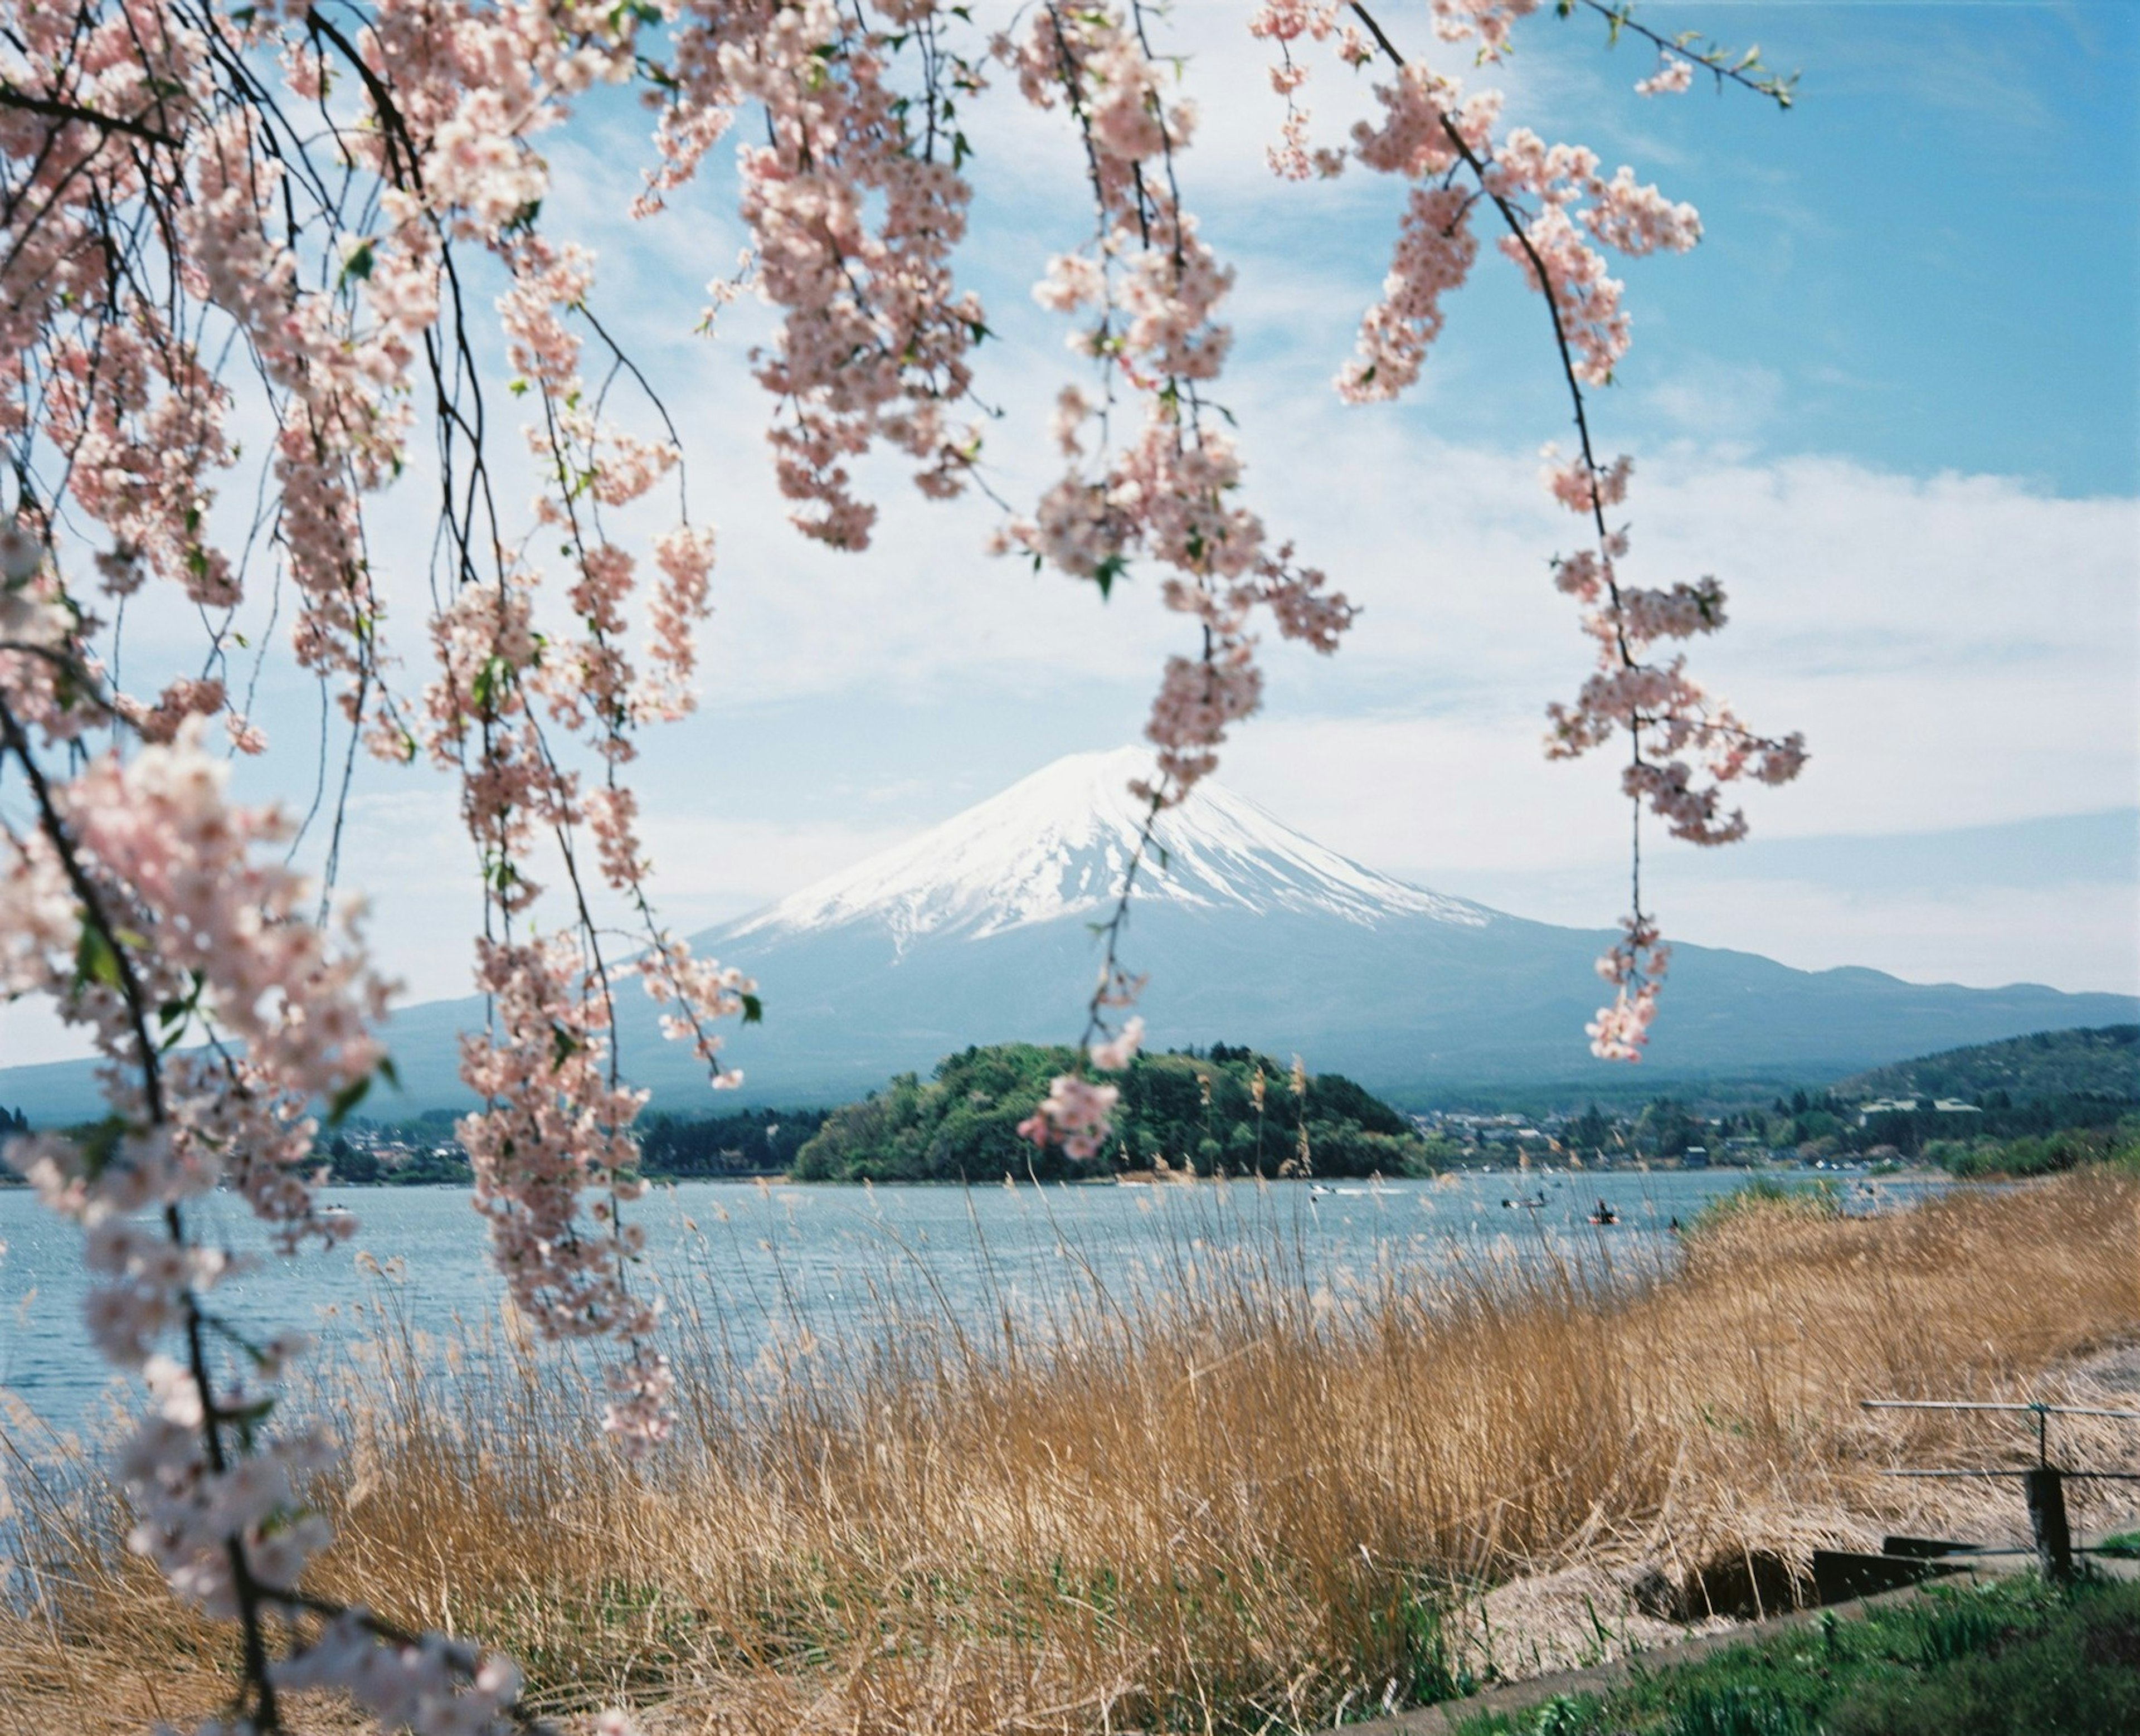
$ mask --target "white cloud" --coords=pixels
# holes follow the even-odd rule
[[[351,803],[344,841],[344,859],[361,864],[371,913],[368,926],[375,968],[403,985],[400,999],[409,1003],[472,993],[469,941],[480,923],[477,881],[450,793],[436,787],[356,797]],[[656,792],[641,838],[656,868],[665,919],[678,933],[687,933],[753,910],[909,835],[907,826],[866,822],[773,821],[757,817],[726,818],[670,789]],[[596,892],[597,915],[623,929],[626,919]]]
[[[2131,882],[2098,882],[2046,889],[1985,887],[1922,898],[1889,893],[1862,894],[1834,884],[1720,878],[1710,885],[1691,875],[1684,885],[1666,878],[1657,895],[1670,915],[1672,933],[1693,943],[1761,953],[1809,970],[1858,964],[1882,969],[1911,980],[1996,988],[2021,981],[2072,990],[2140,994],[2140,913]]]

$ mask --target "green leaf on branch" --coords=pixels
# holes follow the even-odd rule
[[[510,666],[502,656],[493,653],[485,661],[478,672],[472,687],[472,699],[479,711],[490,712],[511,682],[512,673]]]
[[[327,1124],[330,1128],[340,1127],[350,1114],[362,1101],[371,1089],[373,1076],[368,1073],[346,1084],[329,1100]]]
[[[763,1002],[755,993],[744,993],[739,997],[742,1006],[741,1022],[745,1025],[761,1023],[763,1020]]]
[[[586,1043],[562,1026],[552,1023],[552,1071],[560,1070],[571,1056],[586,1048]]]
[[[74,987],[78,990],[94,982],[116,991],[123,986],[123,973],[118,954],[101,927],[85,919],[82,922],[76,949]]]

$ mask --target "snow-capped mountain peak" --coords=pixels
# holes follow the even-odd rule
[[[923,834],[803,889],[739,925],[739,933],[800,932],[864,921],[888,928],[900,949],[923,934],[957,934],[975,939],[1067,917],[1103,916],[1115,902],[1145,819],[1146,807],[1128,786],[1151,772],[1151,755],[1139,748],[1068,755]],[[1259,915],[1286,910],[1333,915],[1370,928],[1396,916],[1422,917],[1476,927],[1491,919],[1482,908],[1424,890],[1373,871],[1325,849],[1214,781],[1205,781],[1181,807],[1162,815],[1155,835],[1159,846],[1139,870],[1138,900]]]

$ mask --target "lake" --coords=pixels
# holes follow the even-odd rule
[[[991,1321],[1005,1311],[1038,1317],[1083,1282],[1120,1294],[1154,1292],[1191,1269],[1281,1254],[1289,1271],[1334,1290],[1410,1272],[1430,1273],[1467,1252],[1509,1259],[1608,1254],[1617,1271],[1637,1270],[1672,1258],[1668,1224],[1746,1183],[1745,1171],[1500,1173],[1373,1184],[1225,1183],[961,1188],[704,1182],[658,1185],[630,1212],[645,1229],[650,1273],[672,1297],[685,1297],[749,1353],[780,1326],[800,1322],[830,1344],[883,1331],[888,1302],[959,1321]],[[371,1325],[365,1303],[387,1285],[418,1330],[444,1336],[497,1315],[503,1287],[488,1265],[483,1228],[461,1188],[328,1188],[322,1197],[356,1214],[358,1231],[344,1248],[290,1260],[272,1257],[218,1294],[222,1310],[244,1324],[300,1327],[331,1342]],[[77,1229],[40,1209],[27,1189],[0,1189],[0,1383],[53,1425],[70,1425],[113,1378],[88,1352],[79,1314],[86,1285]],[[218,1194],[194,1208],[243,1247],[260,1245],[238,1201]],[[1857,1204],[1909,1196],[1926,1183],[1882,1183],[1876,1197],[1852,1183]],[[1601,1197],[1621,1215],[1617,1226],[1597,1229],[1585,1219]],[[1504,1203],[1526,1194],[1545,1201],[1535,1210]]]

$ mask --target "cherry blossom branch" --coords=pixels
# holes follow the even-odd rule
[[[1587,684],[1576,707],[1551,706],[1550,755],[1572,758],[1624,729],[1629,756],[1622,785],[1633,807],[1629,903],[1622,938],[1598,964],[1617,997],[1589,1027],[1594,1052],[1604,1058],[1639,1060],[1668,954],[1641,901],[1640,807],[1647,802],[1678,836],[1702,845],[1730,841],[1745,831],[1744,814],[1717,818],[1718,786],[1745,772],[1773,784],[1795,777],[1805,758],[1802,738],[1755,736],[1683,676],[1683,657],[1662,668],[1644,662],[1638,649],[1658,639],[1713,631],[1723,624],[1723,592],[1711,578],[1665,592],[1623,589],[1615,563],[1627,551],[1627,534],[1607,527],[1603,508],[1625,498],[1630,460],[1601,466],[1593,441],[1583,380],[1604,380],[1626,343],[1617,316],[1617,286],[1604,279],[1595,253],[1578,239],[1563,210],[1579,188],[1597,203],[1583,215],[1593,233],[1631,252],[1691,245],[1700,229],[1691,208],[1672,208],[1623,169],[1609,183],[1598,177],[1592,154],[1514,132],[1498,148],[1490,142],[1493,104],[1475,98],[1459,110],[1452,83],[1414,68],[1362,0],[1350,0],[1349,10],[1401,76],[1400,92],[1382,92],[1393,113],[1385,135],[1359,129],[1362,156],[1379,167],[1435,168],[1438,155],[1466,169],[1507,230],[1504,248],[1524,266],[1545,303],[1578,434],[1577,460],[1545,475],[1552,493],[1593,524],[1594,548],[1554,564],[1558,588],[1592,605],[1584,625],[1600,643],[1605,671]],[[1439,295],[1470,270],[1471,252],[1454,243],[1466,213],[1439,194],[1415,197],[1409,223],[1442,227],[1403,311],[1430,341],[1440,327]],[[1509,15],[1528,8],[1486,0],[1441,11],[1446,36],[1476,30],[1489,59],[1500,53]],[[1437,150],[1392,150],[1408,103],[1422,105],[1441,138]],[[1691,746],[1703,754],[1712,782],[1699,790],[1679,751]],[[1415,373],[1424,341],[1407,335],[1393,353],[1399,368]],[[1388,395],[1387,385],[1367,391],[1380,360],[1352,377],[1357,395]],[[1517,204],[1512,189],[1534,190],[1544,208],[1535,217]],[[1276,35],[1283,25],[1269,5],[1257,26]],[[1563,297],[1583,314],[1584,328],[1573,331]],[[1645,90],[1680,87],[1661,76]]]
[[[314,1209],[312,1142],[387,1066],[374,1035],[385,1003],[336,883],[357,748],[453,777],[483,890],[475,979],[488,1012],[461,1057],[480,1110],[459,1124],[497,1263],[546,1335],[614,1340],[606,1429],[627,1454],[659,1443],[672,1381],[636,1273],[637,1093],[617,1040],[619,989],[633,973],[722,1086],[721,1022],[758,1018],[755,985],[734,966],[693,957],[660,919],[629,770],[645,728],[690,712],[714,560],[713,533],[690,519],[677,426],[592,307],[593,257],[546,229],[541,138],[598,84],[635,82],[659,107],[648,215],[743,115],[763,125],[740,159],[749,254],[717,302],[753,282],[779,311],[777,337],[754,356],[778,483],[806,534],[860,549],[875,525],[852,468],[874,449],[904,454],[925,496],[985,492],[974,363],[987,320],[952,269],[972,203],[960,102],[984,81],[939,0],[739,7],[723,0],[576,10],[425,0],[288,7],[70,0],[17,11],[0,42],[0,760],[44,780],[39,825],[0,831],[0,998],[42,997],[95,1044],[110,1117],[92,1134],[14,1145],[46,1205],[82,1226],[97,1348],[155,1395],[124,1464],[143,1549],[180,1595],[243,1627],[240,1711],[272,1729],[288,1687],[351,1687],[388,1725],[465,1729],[508,1714],[510,1672],[468,1650],[326,1609],[297,1586],[324,1531],[296,1498],[318,1444],[264,1432],[287,1341],[253,1346],[211,1308],[231,1251],[201,1243],[188,1203],[220,1182],[240,1191],[282,1250],[346,1228]],[[1210,397],[1231,341],[1220,313],[1233,279],[1184,207],[1181,162],[1195,125],[1139,0],[1049,2],[989,46],[1031,104],[1068,115],[1093,194],[1090,238],[1051,263],[1040,299],[1073,316],[1097,390],[1065,388],[1053,426],[1065,473],[1000,541],[1102,593],[1143,571],[1196,635],[1165,667],[1146,733],[1157,751],[1077,1052],[1026,1133],[1096,1155],[1114,1086],[1142,1037],[1122,949],[1164,811],[1188,799],[1262,695],[1259,626],[1328,652],[1355,612],[1243,504],[1244,466]],[[1581,454],[1551,483],[1594,527],[1598,547],[1555,567],[1600,648],[1598,672],[1555,720],[1557,753],[1632,740],[1629,788],[1681,835],[1718,842],[1745,825],[1715,806],[1725,781],[1789,776],[1796,746],[1756,736],[1649,646],[1722,624],[1715,582],[1644,591],[1616,572],[1626,536],[1606,525],[1627,470],[1598,464],[1583,399],[1626,347],[1617,291],[1574,224],[1627,253],[1691,243],[1693,213],[1521,130],[1495,142],[1495,104],[1402,63],[1359,155],[1414,180],[1387,302],[1368,315],[1345,395],[1391,396],[1416,373],[1446,292],[1470,267],[1474,207],[1494,200],[1511,256],[1546,297],[1577,410]],[[233,802],[204,733],[218,718],[237,752],[262,751],[264,734],[230,696],[257,543],[272,573],[268,619],[322,700],[313,812],[331,814],[319,885],[292,868],[304,828]],[[371,532],[425,419],[435,451],[427,678],[406,686]],[[130,691],[120,655],[133,597],[157,586],[200,620],[206,650],[157,690]],[[479,271],[503,278],[498,320],[540,488],[525,526],[504,503]],[[1288,174],[1343,165],[1308,149],[1293,41],[1336,30],[1337,0],[1264,0],[1250,27],[1280,43]],[[1431,0],[1439,32],[1478,35],[1490,58],[1534,0]],[[268,428],[240,539],[217,496],[249,416]],[[1652,986],[1661,958],[1637,882],[1622,995]],[[677,512],[646,535],[636,506],[675,468]],[[605,899],[624,902],[630,959],[596,919]],[[1357,66],[1377,50],[1349,23],[1341,54]],[[1643,88],[1682,86],[1672,58]]]
[[[168,1125],[159,1046],[149,1036],[145,992],[132,955],[140,938],[111,919],[102,892],[89,873],[21,724],[4,702],[0,700],[0,742],[11,753],[32,793],[41,832],[80,905],[90,973],[114,985],[124,1003],[150,1130],[162,1130]],[[219,1539],[241,1631],[246,1716],[263,1734],[281,1730],[279,1708],[269,1667],[263,1621],[263,1588],[252,1571],[243,1539],[233,1529]],[[199,1442],[210,1474],[222,1479],[229,1470],[221,1429],[231,1414],[218,1406],[207,1363],[204,1331],[205,1318],[195,1287],[188,1281],[176,1290],[191,1388],[178,1410],[198,1414]],[[182,1272],[191,1269],[190,1245],[179,1203],[167,1199],[160,1214],[165,1239]]]
[[[1699,32],[1682,32],[1668,37],[1638,21],[1630,0],[1555,0],[1561,17],[1571,17],[1578,5],[1607,21],[1609,42],[1616,42],[1623,31],[1641,37],[1656,46],[1665,57],[1678,56],[1701,66],[1714,76],[1720,85],[1727,81],[1772,101],[1783,109],[1793,107],[1799,75],[1778,76],[1763,67],[1758,46],[1742,53],[1704,38]],[[1658,91],[1682,88],[1676,81],[1652,86]]]

